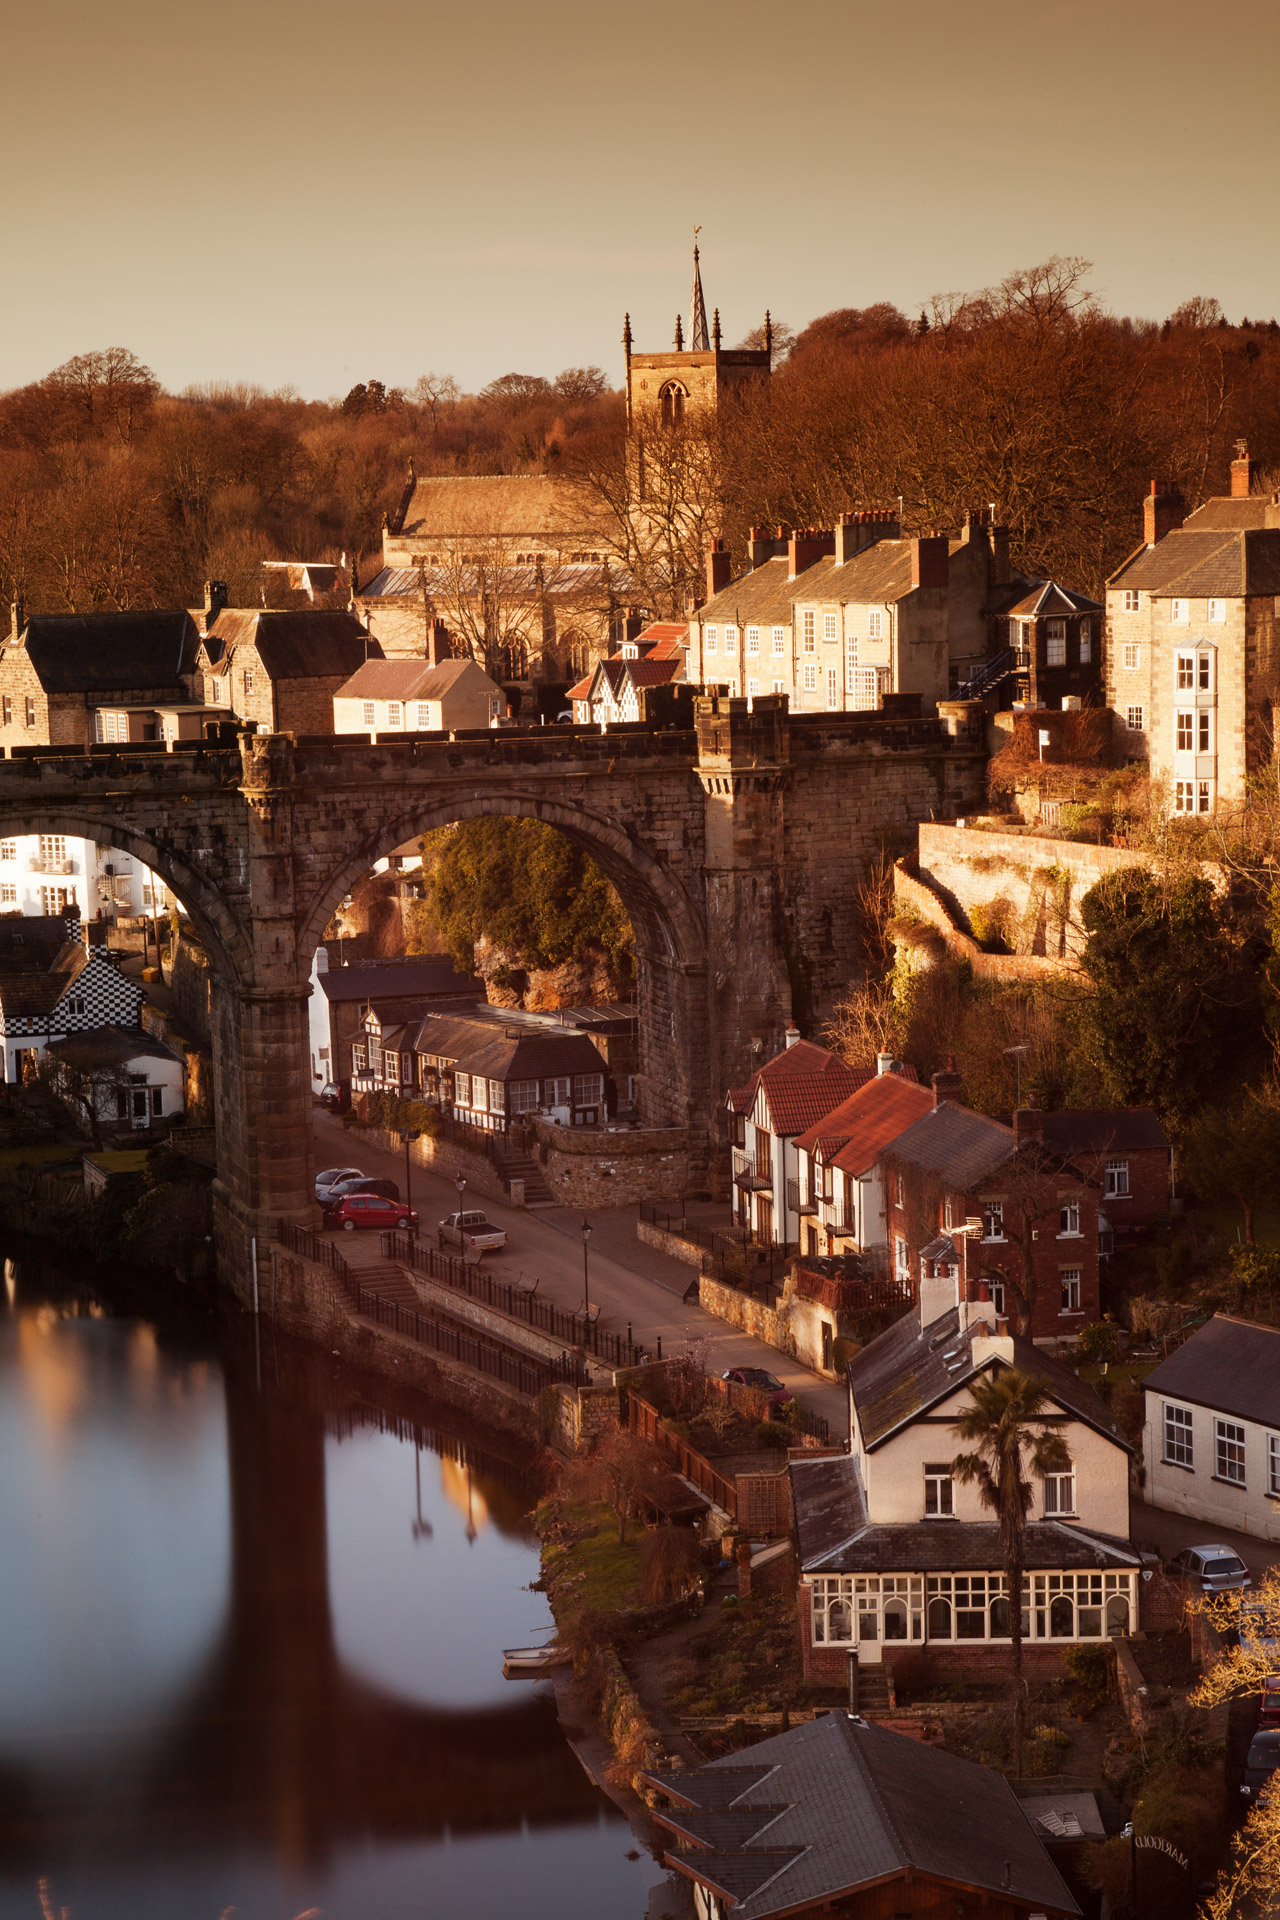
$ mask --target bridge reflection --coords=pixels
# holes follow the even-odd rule
[[[487,1833],[598,1819],[602,1803],[564,1738],[547,1694],[512,1687],[509,1703],[457,1709],[411,1703],[359,1678],[341,1658],[333,1620],[326,1501],[326,1443],[372,1422],[453,1460],[461,1498],[468,1480],[496,1525],[517,1526],[524,1502],[516,1468],[451,1434],[340,1403],[315,1357],[275,1354],[270,1393],[258,1390],[252,1358],[227,1364],[227,1452],[232,1538],[230,1590],[222,1629],[199,1676],[124,1757],[36,1769],[0,1764],[0,1861],[38,1870],[67,1857],[124,1860],[182,1850],[265,1849],[284,1866],[302,1869],[327,1862],[354,1842]]]

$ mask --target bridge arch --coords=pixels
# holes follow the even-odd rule
[[[95,841],[131,855],[161,878],[180,901],[210,955],[216,973],[229,980],[251,976],[253,964],[252,944],[242,923],[204,869],[176,853],[165,834],[151,832],[112,813],[84,809],[60,800],[38,801],[34,798],[21,809],[5,806],[3,821],[4,837],[55,834]],[[91,918],[86,902],[85,922]]]

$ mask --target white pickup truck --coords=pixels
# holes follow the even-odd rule
[[[454,1212],[438,1223],[439,1244],[442,1250],[447,1246],[457,1246],[466,1254],[481,1255],[486,1252],[503,1250],[508,1242],[505,1230],[493,1226],[482,1211]]]

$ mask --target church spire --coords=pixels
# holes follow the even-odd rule
[[[700,272],[700,259],[697,237],[701,230],[699,226],[694,229],[693,279],[691,299],[689,347],[691,351],[707,351],[710,346],[706,311]]]

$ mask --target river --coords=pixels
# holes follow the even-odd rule
[[[6,1263],[0,1321],[0,1911],[5,1920],[40,1920],[39,1880],[47,1876],[52,1913],[85,1920],[277,1920],[317,1908],[328,1920],[575,1920],[579,1914],[639,1920],[658,1872],[613,1806],[589,1784],[557,1724],[549,1688],[502,1680],[502,1647],[545,1639],[552,1623],[543,1597],[526,1589],[539,1570],[528,1489],[497,1443],[449,1414],[360,1384],[307,1350],[220,1340],[200,1317],[126,1314],[26,1257]]]

